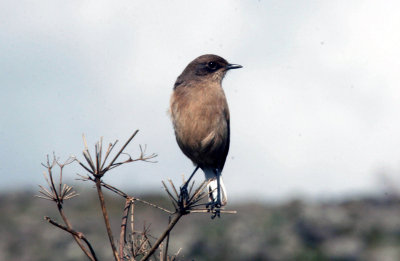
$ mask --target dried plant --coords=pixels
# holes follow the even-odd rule
[[[65,214],[63,210],[63,205],[64,201],[72,198],[78,195],[75,191],[72,190],[72,187],[62,183],[63,172],[63,168],[67,165],[71,164],[74,160],[74,158],[69,158],[63,163],[59,163],[54,154],[52,162],[47,155],[47,161],[43,166],[47,169],[47,173],[44,171],[44,176],[49,188],[47,189],[39,184],[40,189],[39,192],[42,195],[37,195],[37,197],[55,202],[57,206],[59,212],[64,222],[65,226],[57,223],[57,222],[46,216],[45,220],[54,225],[66,231],[71,234],[79,246],[86,255],[90,260],[97,260],[95,253],[91,245],[82,232],[78,232],[72,229],[72,226]],[[53,173],[53,168],[57,165],[59,168],[59,183],[57,187],[54,182]],[[87,249],[85,246],[86,243]]]
[[[115,261],[128,260],[148,260],[155,252],[159,250],[159,260],[172,261],[176,259],[180,251],[172,255],[168,255],[169,235],[182,216],[192,213],[211,213],[213,218],[223,213],[237,213],[233,211],[227,211],[222,209],[208,208],[208,203],[201,203],[211,192],[203,192],[208,184],[204,182],[195,188],[193,181],[188,191],[185,181],[178,191],[172,180],[168,179],[169,187],[163,180],[162,183],[174,209],[173,211],[133,196],[129,195],[117,188],[104,182],[101,178],[109,171],[121,165],[137,161],[154,162],[155,154],[146,155],[146,147],[140,146],[140,155],[135,159],[123,151],[136,135],[136,130],[113,157],[110,157],[118,141],[109,144],[103,158],[103,149],[102,138],[96,143],[94,157],[90,154],[85,136],[83,136],[84,146],[83,154],[85,163],[73,156],[61,165],[54,155],[52,163],[47,157],[47,163],[42,165],[48,170],[45,176],[49,189],[41,186],[38,197],[48,200],[54,201],[64,222],[64,225],[58,223],[49,217],[44,217],[49,223],[71,234],[82,250],[90,260],[98,260],[90,243],[82,232],[75,231],[63,211],[63,201],[79,195],[69,186],[62,183],[63,168],[76,161],[87,173],[79,176],[81,180],[95,183],[103,217],[109,241]],[[169,217],[168,225],[164,232],[157,238],[150,235],[149,227],[143,226],[142,232],[135,230],[135,206],[137,202],[167,213]],[[103,188],[109,190],[125,199],[125,205],[123,210],[118,251],[116,246],[111,228],[110,221],[104,198]],[[54,184],[53,169],[56,165],[60,168],[59,185]],[[126,155],[128,159],[120,160],[121,155]]]

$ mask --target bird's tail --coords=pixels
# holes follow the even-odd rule
[[[221,205],[224,206],[227,204],[227,196],[226,189],[224,185],[221,173],[218,169],[216,174],[213,169],[209,168],[211,169],[203,169],[206,179],[209,180],[208,189],[209,197],[209,201],[211,202],[215,202],[217,201],[218,189],[218,175],[219,177],[220,192],[221,198]]]

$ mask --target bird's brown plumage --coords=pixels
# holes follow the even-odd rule
[[[174,88],[170,103],[170,111],[178,144],[184,154],[192,160],[194,164],[199,165],[201,168],[206,167],[216,168],[222,171],[228,153],[230,138],[229,109],[221,83],[227,69],[225,68],[228,64],[223,58],[213,55],[206,55],[198,58],[188,65],[184,71],[178,78]],[[210,62],[216,62],[218,70],[212,71],[203,68]]]
[[[226,73],[230,69],[241,68],[240,65],[229,64],[226,60],[219,56],[215,55],[204,55],[197,58],[190,63],[176,80],[170,102],[170,112],[175,132],[177,142],[183,153],[192,160],[193,163],[204,171],[206,178],[210,180],[208,185],[210,194],[210,200],[217,208],[227,203],[227,196],[221,176],[221,172],[224,166],[229,149],[230,137],[230,116],[227,101],[221,83]],[[192,175],[186,183],[185,188],[191,178],[197,170],[197,167]]]

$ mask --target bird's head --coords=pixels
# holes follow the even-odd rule
[[[211,54],[207,54],[198,57],[191,62],[187,66],[179,77],[177,83],[181,81],[187,81],[191,80],[198,81],[216,81],[221,82],[225,75],[228,70],[242,68],[242,65],[232,64],[228,63],[225,59],[219,56]]]

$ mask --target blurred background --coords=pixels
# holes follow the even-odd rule
[[[131,193],[159,199],[157,193],[163,193],[160,181],[170,178],[178,183],[193,170],[193,166],[177,147],[167,110],[174,81],[188,63],[199,55],[210,53],[221,55],[230,62],[244,65],[243,69],[229,72],[223,83],[231,112],[231,146],[223,175],[229,198],[229,208],[239,210],[239,214],[211,222],[208,217],[198,217],[203,223],[191,231],[198,234],[195,242],[178,238],[185,234],[177,232],[177,247],[183,247],[184,259],[209,260],[278,260],[400,260],[400,220],[398,210],[400,159],[400,94],[398,69],[400,61],[400,3],[393,1],[204,1],[197,3],[190,1],[0,1],[0,153],[1,235],[23,234],[36,243],[18,238],[13,242],[2,241],[0,260],[47,260],[43,254],[58,247],[63,260],[80,260],[81,256],[67,255],[79,251],[69,236],[40,220],[52,206],[32,197],[39,184],[44,184],[42,162],[53,152],[63,160],[72,155],[82,158],[82,133],[86,135],[91,148],[101,135],[106,143],[119,139],[122,143],[138,128],[139,133],[127,150],[133,156],[139,153],[139,144],[147,145],[148,153],[158,153],[157,164],[136,163],[122,167],[105,177],[105,181]],[[83,174],[76,164],[66,168],[65,180],[83,191],[91,186],[75,180],[77,172]],[[217,245],[216,252],[232,256],[208,256]],[[188,219],[185,227],[192,227],[199,223]],[[208,234],[200,235],[198,231],[212,231],[213,239]],[[124,202],[115,212],[118,217]]]

